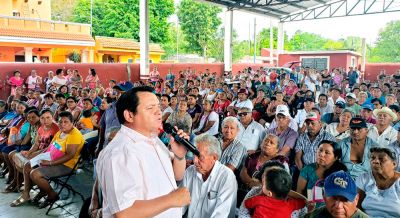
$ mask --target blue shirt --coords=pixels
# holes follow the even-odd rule
[[[105,138],[103,146],[105,147],[108,143],[110,134],[115,131],[116,132],[120,129],[121,125],[119,122],[119,121],[116,114],[116,104],[114,101],[109,107],[103,114],[101,117],[100,122],[100,126],[105,132]]]
[[[370,171],[371,170],[370,163],[370,148],[378,146],[375,141],[368,137],[366,139],[365,145],[362,162],[360,163],[355,163],[350,160],[351,150],[351,137],[348,137],[339,142],[339,146],[341,147],[342,152],[342,156],[341,160],[342,162],[347,168],[349,172],[353,179],[355,179],[362,174]]]
[[[386,104],[386,100],[384,96],[383,95],[379,98],[383,106],[384,105]],[[375,98],[371,96],[372,97],[367,98],[365,102],[363,103],[366,104],[371,104],[371,100]]]

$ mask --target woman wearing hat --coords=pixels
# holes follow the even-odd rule
[[[369,129],[368,137],[369,137],[376,141],[378,145],[383,146],[387,146],[391,143],[397,140],[397,136],[398,132],[391,125],[393,121],[394,123],[397,119],[397,116],[391,109],[387,107],[382,107],[384,108],[374,110],[373,113],[377,120],[376,124]]]
[[[358,207],[363,209],[370,217],[400,217],[400,173],[396,171],[397,164],[396,159],[397,159],[396,155],[391,149],[376,147],[370,149],[370,159],[371,171],[362,175],[356,179],[356,183],[360,197],[359,203]]]

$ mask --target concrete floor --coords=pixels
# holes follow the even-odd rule
[[[56,204],[62,205],[69,204],[63,208],[65,209],[58,208],[50,211],[48,216],[46,213],[48,208],[40,209],[28,202],[18,207],[10,207],[9,204],[20,196],[20,193],[0,193],[0,218],[42,218],[51,217],[74,218],[78,218],[79,216],[80,210],[83,203],[79,195],[73,195],[72,193],[68,195],[68,191],[64,189],[60,195],[60,199]],[[76,175],[70,178],[70,182],[67,182],[77,191],[83,194],[84,197],[87,198],[91,196],[91,192],[93,183],[91,167],[88,169],[79,170],[79,174]],[[0,179],[0,191],[5,189],[6,185],[5,183],[6,179]],[[31,197],[34,197],[37,191],[31,191]]]

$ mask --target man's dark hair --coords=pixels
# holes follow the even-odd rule
[[[165,97],[169,100],[167,101],[170,102],[171,98],[168,94],[164,94],[160,97]]]
[[[265,170],[272,167],[277,167],[281,169],[285,169],[285,166],[280,162],[276,160],[270,160],[272,161],[267,161],[267,162],[263,164],[259,171],[255,176],[255,178],[259,180],[261,183],[262,179],[262,176]]]
[[[61,69],[57,69],[56,71],[56,75],[58,75],[62,73],[64,71]]]
[[[89,98],[84,98],[83,101],[84,103],[86,101],[91,103],[93,106],[93,101]]]
[[[127,110],[133,113],[134,114],[136,114],[138,105],[139,105],[139,98],[137,94],[139,92],[148,92],[153,93],[154,89],[148,86],[138,86],[140,87],[135,87],[124,93],[121,96],[118,100],[116,104],[116,111],[118,119],[121,124],[124,124],[126,121],[124,115],[124,111]]]
[[[92,115],[91,110],[83,110],[82,115],[82,116],[86,118],[90,118]]]
[[[373,98],[371,101],[372,105],[374,102],[378,102],[381,106],[382,105],[382,101],[381,100],[377,98]]]
[[[322,93],[318,96],[321,97],[325,97],[326,101],[328,98],[329,97],[325,94]]]
[[[33,110],[37,110],[38,109],[34,106],[28,106],[30,107],[26,107],[24,111],[24,114],[28,114],[29,112],[29,111]]]
[[[275,198],[278,199],[285,199],[291,189],[292,183],[292,179],[288,172],[287,171],[283,169],[274,168],[266,171],[265,175],[266,187],[269,190],[273,193]]]
[[[67,102],[70,98],[71,99],[76,103],[77,103],[77,99],[73,96],[70,96],[66,98]]]
[[[107,98],[104,98],[108,104],[112,104],[110,103],[114,102],[115,99],[110,97],[105,97]]]
[[[31,109],[26,113],[28,115],[32,113],[33,113],[37,116],[40,117],[40,115],[39,111],[35,108]]]
[[[49,113],[53,116],[54,113],[49,109],[44,109],[40,112],[40,116],[44,115],[45,113]]]
[[[55,96],[56,100],[58,98],[62,98],[66,99],[65,95],[61,93],[57,93]]]
[[[73,117],[72,113],[71,113],[68,111],[64,111],[60,112],[58,116],[59,116],[59,120],[60,119],[63,117],[67,117],[72,123],[73,121]]]
[[[48,98],[48,99],[52,98],[50,99],[54,99],[54,96],[50,93],[48,93],[44,95],[44,99]]]

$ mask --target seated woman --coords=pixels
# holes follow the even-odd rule
[[[217,113],[212,109],[212,102],[206,99],[205,98],[203,105],[203,112],[201,116],[200,117],[200,121],[198,127],[193,130],[193,133],[197,135],[203,134],[209,134],[215,136],[218,134],[219,121],[219,117]]]
[[[17,171],[16,176],[20,176],[17,174],[22,173],[25,180],[29,179],[29,174],[24,173],[25,169],[29,170],[31,169],[30,165],[29,160],[33,158],[47,149],[54,136],[59,130],[58,126],[53,120],[53,114],[50,109],[46,109],[41,111],[40,116],[40,121],[41,125],[37,131],[37,135],[34,142],[29,150],[14,153],[10,158],[12,161],[16,171]],[[31,202],[36,203],[44,196],[42,194],[38,194]],[[22,195],[24,199],[29,199],[29,191],[23,191]],[[21,201],[10,206],[17,206],[25,201]]]
[[[74,119],[74,123],[78,121],[81,114],[81,107],[80,109],[77,105],[77,101],[78,102],[75,97],[71,96],[66,98],[66,103],[67,107],[66,111],[72,113]]]
[[[336,139],[337,142],[341,141],[341,140],[350,136],[350,121],[355,115],[353,110],[349,108],[345,108],[347,109],[343,109],[339,118],[339,123],[333,123],[329,124],[326,128],[326,131],[333,135]]]
[[[32,144],[33,145],[34,145],[37,135],[38,129],[40,125],[39,117],[39,113],[37,109],[28,108],[27,117],[27,121],[29,124],[28,132],[27,133],[19,146],[16,147],[16,150],[12,151],[8,154],[8,158],[10,162],[9,173],[9,180],[11,180],[11,184],[10,185],[6,187],[5,192],[17,192],[19,189],[22,183],[22,178],[20,181],[20,173],[17,171],[15,169],[13,158],[16,152],[26,151],[30,149]]]
[[[24,191],[18,199],[12,202],[10,206],[18,206],[30,200],[29,193],[31,189],[32,183],[36,184],[40,190],[40,197],[47,196],[46,200],[39,205],[39,208],[44,208],[59,199],[59,197],[49,184],[48,179],[68,174],[78,161],[81,150],[85,141],[82,135],[77,128],[74,127],[73,122],[73,117],[71,113],[63,110],[59,115],[58,125],[60,130],[57,132],[49,146],[42,154],[49,152],[50,159],[42,159],[38,168],[32,169],[30,162],[27,162],[24,167]]]
[[[316,162],[308,165],[301,169],[299,178],[297,183],[297,187],[296,191],[301,194],[308,196],[309,201],[315,200],[313,194],[312,196],[312,191],[314,187],[318,181],[324,178],[324,172],[329,169],[333,166],[339,165],[340,159],[342,155],[341,150],[337,143],[332,141],[322,140],[317,151],[317,158]],[[321,202],[317,202],[317,208],[324,204]]]
[[[357,185],[360,198],[358,202],[358,207],[363,209],[365,213],[372,217],[400,217],[400,173],[396,169],[397,165],[396,160],[397,158],[392,149],[386,148],[375,147],[370,149],[370,157],[371,171],[361,175],[356,180],[356,185]]]
[[[240,172],[242,165],[242,161],[247,154],[247,150],[240,141],[236,138],[238,134],[239,130],[240,123],[238,119],[230,116],[225,118],[222,123],[222,133],[221,143],[222,151],[221,157],[219,160],[220,162],[229,168],[235,173]]]
[[[287,158],[278,154],[279,148],[279,137],[273,134],[269,134],[264,137],[262,144],[260,146],[260,150],[250,155],[245,159],[244,166],[241,170],[240,175],[241,180],[249,189],[255,186],[261,185],[260,181],[254,177],[259,172],[262,165],[268,161],[274,160],[278,161],[284,165],[286,170],[289,171]]]
[[[21,144],[22,141],[25,137],[28,131],[29,127],[29,122],[26,122],[25,116],[24,112],[28,106],[25,102],[19,102],[16,107],[17,116],[13,118],[7,126],[7,128],[2,130],[2,134],[4,135],[4,139],[0,143],[0,152],[1,150],[0,159],[0,163],[4,161],[5,170],[1,173],[0,177],[4,178],[9,171],[11,164],[8,158],[8,154],[12,151],[16,149],[17,146]],[[10,184],[13,177],[14,176],[9,174],[9,177],[6,183]]]
[[[166,123],[168,123],[172,125],[173,126],[177,126],[179,130],[180,129],[181,129],[186,133],[190,134],[191,133],[192,123],[192,119],[188,112],[187,114],[188,105],[187,100],[184,98],[182,98],[179,102],[178,109],[179,110],[175,111],[172,113],[171,114],[166,121]]]

